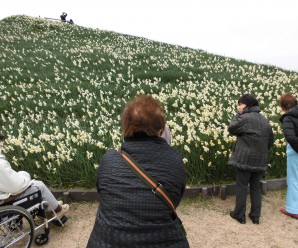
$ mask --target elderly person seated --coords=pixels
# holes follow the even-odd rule
[[[22,171],[17,172],[13,170],[10,164],[2,153],[1,150],[1,145],[0,148],[0,205],[11,201],[19,199],[26,196],[39,190],[41,193],[42,200],[48,202],[49,206],[44,210],[50,213],[52,209],[57,213],[58,218],[62,218],[69,210],[69,205],[57,200],[56,199],[51,192],[43,182],[38,180],[31,179],[29,173]],[[0,140],[4,141],[5,137],[4,135],[0,134]]]

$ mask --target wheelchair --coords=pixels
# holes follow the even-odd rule
[[[60,220],[55,212],[47,202],[42,200],[40,191],[37,191],[22,198],[0,205],[0,248],[13,247],[30,247],[34,238],[37,245],[41,246],[47,243],[50,231],[49,227],[49,223],[62,227],[67,220],[67,216],[63,216]],[[46,207],[50,207],[52,214],[46,214],[44,210]],[[43,228],[44,232],[37,231]]]

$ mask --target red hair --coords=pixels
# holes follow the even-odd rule
[[[283,110],[288,111],[294,107],[297,106],[297,100],[294,96],[289,93],[287,93],[283,94],[280,98],[280,105]]]
[[[160,131],[164,129],[166,121],[165,122],[164,110],[161,103],[159,101],[148,95],[140,95],[135,97],[135,98],[128,102],[123,111],[121,119],[122,127],[122,132],[124,137],[134,137],[136,133],[140,133],[141,132],[145,133],[149,136],[159,136]]]

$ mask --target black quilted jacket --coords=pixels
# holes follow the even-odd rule
[[[228,162],[228,164],[235,166],[236,168],[251,171],[264,171],[267,169],[268,161],[268,152],[273,144],[273,134],[272,129],[267,120],[264,116],[259,113],[260,111],[259,107],[255,106],[255,107],[245,109],[242,113],[238,113],[232,120],[230,125],[228,129],[231,134],[237,136],[237,138],[235,146],[231,156]]]
[[[118,152],[112,149],[108,151],[102,158],[99,171],[97,177],[97,187],[99,194],[100,201],[95,223],[87,247],[91,248],[95,247],[106,248],[158,248],[162,247],[173,248],[183,248],[189,247],[188,243],[177,221],[175,221],[172,212],[158,196],[154,195],[150,188],[132,171]],[[159,137],[149,137],[145,135],[140,135],[135,138],[125,139],[122,148],[158,182],[168,191],[175,206],[178,206],[183,195],[186,183],[186,175],[184,165],[181,157],[178,152],[168,145],[164,139]]]
[[[298,106],[296,106],[281,116],[280,120],[283,125],[283,129],[285,137],[285,138],[287,141],[296,152],[298,153]]]

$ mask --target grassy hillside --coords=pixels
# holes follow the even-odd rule
[[[55,187],[93,187],[100,157],[107,149],[121,145],[120,115],[127,100],[139,93],[151,94],[163,102],[167,113],[167,120],[174,139],[174,147],[179,150],[185,159],[189,184],[217,183],[221,181],[234,180],[234,170],[226,165],[229,154],[235,138],[228,135],[227,126],[235,112],[237,100],[241,93],[250,92],[256,95],[260,102],[263,113],[269,118],[274,130],[276,139],[274,148],[271,153],[270,168],[265,177],[280,177],[285,175],[285,143],[278,119],[280,115],[277,98],[285,91],[291,92],[297,95],[298,73],[287,71],[274,67],[255,64],[210,54],[206,52],[152,41],[142,38],[105,31],[85,28],[68,24],[23,16],[15,16],[0,20],[0,100],[1,129],[8,137],[5,144],[6,155],[15,168],[25,170]]]

